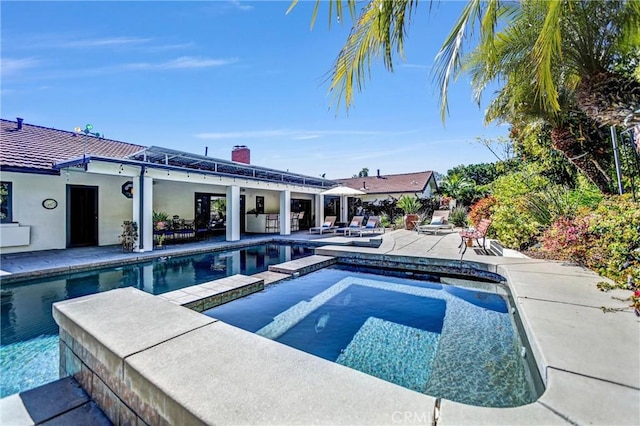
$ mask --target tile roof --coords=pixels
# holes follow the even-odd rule
[[[18,122],[0,119],[0,166],[3,170],[14,169],[53,171],[52,167],[55,162],[79,157],[83,155],[86,140],[86,154],[90,154],[113,158],[124,158],[145,148],[142,146],[80,134],[70,131],[65,131],[23,123],[22,128],[18,130]]]
[[[336,181],[346,186],[356,189],[362,189],[364,184],[365,192],[369,194],[409,193],[423,192],[434,173],[430,171],[412,173],[374,176],[340,179],[336,179]]]

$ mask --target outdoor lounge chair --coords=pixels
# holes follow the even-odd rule
[[[370,216],[367,221],[365,225],[357,229],[349,229],[348,233],[349,236],[354,235],[362,236],[367,233],[384,233],[385,229],[382,227],[380,227],[380,218],[377,216]]]
[[[364,220],[364,216],[353,216],[353,217],[349,225],[349,226],[336,229],[336,233],[342,233],[346,236],[350,230],[357,230],[362,227],[362,223]]]
[[[413,228],[419,233],[424,232],[432,232],[436,234],[441,230],[453,230],[453,225],[448,220],[450,212],[449,210],[436,210],[433,214],[431,220],[429,224],[421,225],[417,225]]]
[[[486,234],[492,222],[490,219],[482,219],[478,225],[475,229],[466,230],[459,233],[461,240],[460,246],[462,251],[463,256],[467,248],[467,241],[471,241],[471,245],[475,239],[478,246],[480,245],[478,239],[483,238],[482,249],[486,251]]]
[[[336,216],[326,216],[322,226],[318,227],[313,227],[309,229],[309,233],[317,233],[322,234],[325,232],[334,232],[338,228],[334,225],[336,220]]]

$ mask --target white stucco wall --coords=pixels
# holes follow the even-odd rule
[[[192,184],[170,181],[161,181],[155,180],[153,187],[153,210],[166,212],[170,217],[177,215],[182,219],[190,220],[194,220],[195,193],[206,193],[219,194],[224,197],[226,193],[226,187],[218,185],[198,184]]]
[[[0,248],[2,253],[9,253],[29,251],[66,248],[67,228],[67,185],[98,186],[98,245],[118,245],[123,220],[133,220],[133,200],[122,195],[121,188],[126,181],[135,181],[139,177],[131,176],[137,169],[124,169],[122,173],[117,175],[119,164],[107,164],[102,167],[111,174],[100,174],[96,165],[92,166],[96,173],[86,173],[80,170],[68,172],[64,169],[59,176],[22,173],[2,172],[1,181],[12,182],[12,201],[13,221],[23,226],[28,226],[30,231],[30,245]],[[220,194],[224,196],[226,192],[225,182],[210,183],[184,182],[167,179],[177,177],[160,174],[155,178],[153,186],[153,211],[166,211],[170,216],[177,215],[186,220],[194,220],[194,201],[196,192]],[[244,187],[240,182],[240,194],[245,196],[245,210],[255,209],[255,195],[263,196],[265,200],[265,212],[280,212],[280,185],[246,182],[246,184],[265,187],[264,189]],[[42,200],[52,198],[58,201],[58,207],[50,211],[42,207]],[[314,194],[291,191],[291,198],[314,200]],[[2,229],[0,225],[0,241],[2,238]]]
[[[98,186],[98,245],[117,244],[123,220],[132,220],[132,201],[121,194],[121,185],[130,178],[124,177],[114,177],[72,172],[67,175],[65,171],[59,176],[6,172],[2,172],[2,181],[12,182],[12,199],[13,221],[30,228],[30,246],[5,247],[1,249],[3,253],[66,248],[67,185]],[[47,210],[42,205],[42,201],[48,198],[54,199],[59,203],[55,209]]]

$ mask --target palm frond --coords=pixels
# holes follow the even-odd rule
[[[536,70],[538,82],[537,89],[537,95],[539,102],[555,111],[559,110],[560,106],[557,99],[558,93],[553,80],[552,67],[552,59],[562,60],[562,56],[561,43],[562,45],[561,23],[565,13],[566,2],[562,1],[551,1],[545,3],[547,10],[546,16],[539,36],[534,46],[532,53]]]
[[[445,121],[448,114],[448,92],[451,80],[456,78],[462,67],[465,41],[473,36],[475,23],[479,23],[481,32],[481,42],[486,45],[492,45],[498,18],[508,11],[500,0],[469,0],[435,58],[434,77],[439,89],[441,119]]]
[[[329,91],[333,94],[332,104],[338,108],[343,99],[347,111],[353,102],[354,89],[360,92],[363,88],[366,80],[370,75],[372,61],[376,58],[382,56],[385,68],[393,72],[393,62],[395,53],[404,59],[404,37],[412,15],[417,5],[417,0],[399,0],[393,1],[377,0],[369,3],[363,8],[335,62],[328,78],[331,82]]]

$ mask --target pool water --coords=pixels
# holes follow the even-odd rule
[[[59,362],[58,327],[52,316],[52,303],[118,288],[132,286],[152,294],[159,294],[240,273],[250,275],[267,270],[269,265],[277,264],[313,254],[313,250],[299,245],[266,244],[230,251],[223,251],[197,255],[157,259],[153,261],[113,268],[106,268],[2,285],[0,313],[1,336],[0,347],[0,365],[2,376],[0,387],[0,397],[24,391],[50,382],[59,378],[58,366]]]
[[[527,364],[521,354],[523,346],[514,326],[506,296],[496,292],[450,285],[435,281],[425,281],[328,268],[296,279],[269,286],[263,291],[209,310],[204,314],[315,355],[425,394],[473,405],[493,407],[512,407],[534,402],[538,396]]]

